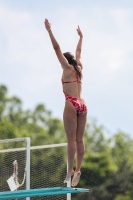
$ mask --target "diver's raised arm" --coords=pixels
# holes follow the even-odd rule
[[[76,52],[76,60],[78,65],[82,68],[83,66],[82,67],[81,55],[82,45],[83,35],[79,26],[78,26],[77,30],[76,28],[78,34],[80,37],[77,45]]]
[[[45,19],[44,23],[45,25],[45,27],[49,34],[49,36],[51,40],[53,47],[56,53],[58,59],[62,66],[63,67],[69,66],[68,65],[68,61],[66,59],[63,55],[59,44],[55,38],[55,37],[51,29],[51,25],[48,20],[49,19]]]

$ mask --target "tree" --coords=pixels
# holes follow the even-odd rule
[[[86,147],[86,151],[85,156],[82,167],[82,171],[81,180],[79,183],[79,187],[89,188],[90,190],[89,194],[83,194],[73,195],[75,200],[82,199],[87,200],[85,199],[98,200],[116,200],[122,196],[124,200],[132,199],[133,190],[132,186],[133,182],[133,164],[132,160],[133,148],[133,140],[129,136],[129,135],[123,132],[119,132],[115,134],[111,139],[104,136],[107,135],[106,129],[102,126],[98,126],[96,120],[94,120],[87,126],[85,139]]]
[[[52,143],[65,142],[65,137],[63,125],[62,121],[56,118],[52,117],[51,111],[47,110],[45,106],[42,104],[38,104],[33,111],[31,110],[23,110],[22,106],[22,102],[19,98],[14,96],[12,97],[8,97],[8,91],[6,87],[7,86],[1,85],[0,88],[0,138],[3,139],[9,138],[24,137],[31,137],[31,144],[34,145],[48,144]]]
[[[89,199],[94,200],[121,200],[131,200],[133,195],[133,190],[132,186],[133,182],[133,141],[128,134],[121,131],[119,131],[110,138],[105,137],[108,133],[104,126],[98,125],[96,120],[93,119],[87,123],[85,134],[85,143],[86,149],[81,171],[82,172],[81,179],[78,186],[79,187],[89,188],[90,190],[89,194],[79,194],[73,195],[73,200],[76,199],[76,200],[80,199],[85,200]],[[7,87],[1,84],[0,89],[0,139],[28,137],[32,138],[31,139],[31,145],[41,145],[46,144],[66,142],[66,138],[62,121],[60,119],[52,117],[52,113],[43,104],[39,104],[32,110],[24,110],[22,106],[22,102],[19,98],[15,96],[9,97]],[[52,153],[48,153],[47,159],[51,165],[53,163],[52,159],[57,160],[63,170],[64,169],[63,160],[60,160],[60,152],[57,152],[57,157],[56,155],[52,157]],[[39,155],[34,155],[36,162],[34,167],[38,169],[39,163],[41,163],[43,167],[43,158],[37,156]],[[49,175],[49,168],[46,164],[47,171],[46,174]],[[50,179],[54,182],[53,178]],[[65,157],[61,159],[66,159],[64,154]],[[42,174],[42,179],[44,178]],[[1,157],[3,159],[5,158]]]
[[[112,137],[111,141],[112,151],[112,156],[116,164],[121,167],[122,164],[123,166],[123,160],[127,160],[129,164],[131,164],[133,167],[133,141],[128,134],[125,133],[121,131],[119,131]]]

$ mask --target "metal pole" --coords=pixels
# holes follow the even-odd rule
[[[67,193],[67,200],[71,200],[71,193]],[[67,187],[71,187],[71,177],[70,179],[67,183]],[[68,171],[68,159],[67,161],[67,173]]]
[[[30,138],[27,137],[26,140],[26,149],[27,147],[26,154],[26,190],[29,190],[30,188]],[[26,200],[30,200],[29,196],[28,198],[27,196]]]

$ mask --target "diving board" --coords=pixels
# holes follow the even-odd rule
[[[46,188],[36,189],[24,190],[14,191],[0,192],[0,200],[11,199],[15,199],[15,198],[19,199],[20,198],[33,197],[46,196],[50,196],[62,194],[73,193],[78,193],[89,192],[89,189],[76,188],[60,187],[55,187],[51,188]]]

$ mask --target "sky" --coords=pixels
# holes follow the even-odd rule
[[[17,96],[22,100],[24,109],[34,109],[37,104],[43,103],[47,109],[52,111],[52,115],[62,120],[62,116],[65,99],[62,90],[61,80],[62,70],[53,49],[47,32],[44,26],[44,21],[47,17],[51,24],[52,30],[63,52],[69,51],[75,53],[76,46],[79,38],[75,28],[79,25],[83,33],[83,40],[82,59],[84,68],[83,71],[83,90],[82,95],[86,102],[88,107],[88,119],[93,118],[97,119],[98,123],[103,125],[108,129],[109,134],[113,134],[120,130],[130,134],[133,138],[133,38],[133,0],[114,0],[110,1],[104,0],[72,0],[63,1],[59,0],[25,0],[21,1],[15,0],[0,0],[0,83],[7,86],[9,96]]]

